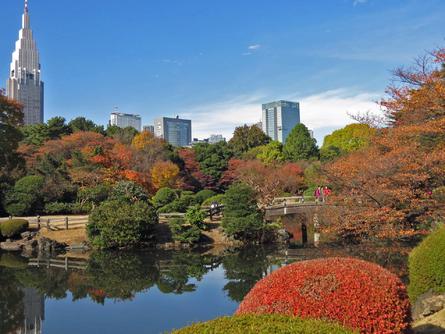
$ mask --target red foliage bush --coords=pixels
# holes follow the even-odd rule
[[[361,333],[406,333],[409,329],[411,317],[410,306],[405,287],[398,277],[378,265],[364,261],[351,258],[329,258],[298,262],[279,269],[257,283],[244,299],[236,313],[241,314],[252,314],[275,313],[298,316],[304,318],[330,319],[352,329],[359,329]]]

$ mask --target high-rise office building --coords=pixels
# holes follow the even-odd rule
[[[300,123],[300,108],[298,102],[293,102],[280,100],[262,105],[262,128],[265,133],[274,140],[284,143],[292,129],[298,124]]]
[[[176,118],[170,118],[164,117],[155,119],[154,126],[155,136],[161,138],[165,140],[172,145],[178,147],[185,147],[191,145],[192,139],[192,129],[191,120],[180,119],[178,115]]]
[[[24,12],[22,18],[22,27],[19,32],[19,39],[16,41],[15,50],[12,54],[12,60],[10,66],[9,77],[7,81],[7,96],[12,99],[16,100],[23,105],[24,121],[24,125],[32,124],[43,123],[44,117],[44,84],[41,80],[41,68],[39,60],[39,54],[30,25],[30,18],[28,8],[28,1],[25,0]]]
[[[146,131],[151,133],[154,134],[154,126],[152,125],[147,125],[143,126],[143,131]]]
[[[141,117],[138,115],[121,113],[117,112],[112,112],[110,115],[110,125],[111,125],[117,126],[121,128],[132,127],[139,131],[141,131]]]

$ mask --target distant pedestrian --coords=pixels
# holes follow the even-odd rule
[[[327,202],[327,198],[331,195],[331,191],[326,185],[323,189],[323,202]]]
[[[314,193],[315,201],[318,203],[320,200],[320,198],[322,194],[322,190],[320,186],[319,186],[315,189]]]

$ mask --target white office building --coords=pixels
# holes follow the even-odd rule
[[[140,115],[128,114],[116,112],[112,112],[110,115],[110,125],[119,127],[121,128],[132,127],[139,131],[141,131],[142,122],[141,119]]]

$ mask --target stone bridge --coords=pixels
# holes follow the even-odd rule
[[[323,203],[312,202],[288,203],[285,201],[284,203],[267,207],[265,217],[269,221],[275,221],[280,220],[287,232],[291,234],[291,242],[298,245],[317,244],[319,241],[320,214],[326,209],[327,205]]]

